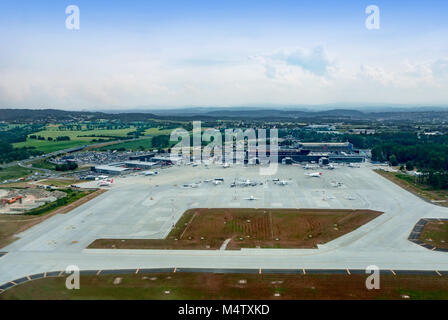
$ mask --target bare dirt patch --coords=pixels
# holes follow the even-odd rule
[[[444,249],[448,249],[448,221],[428,221],[425,225],[420,235],[420,240],[425,243],[438,248]]]
[[[287,209],[193,209],[186,211],[166,239],[159,240],[145,239],[97,239],[88,248],[144,249],[210,249],[215,250],[220,248],[226,239],[231,239],[227,246],[227,250],[237,250],[243,248],[316,248],[318,244],[323,244],[350,232],[367,223],[381,214],[381,212],[369,210]]]

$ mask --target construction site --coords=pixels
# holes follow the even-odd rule
[[[0,214],[23,214],[31,210],[55,201],[66,196],[65,192],[54,190],[50,191],[42,189],[36,188],[29,188],[25,189],[0,189]]]

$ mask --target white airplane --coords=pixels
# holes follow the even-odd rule
[[[304,175],[311,177],[315,177],[319,178],[322,174],[322,172],[316,172],[312,173],[307,173]]]
[[[157,171],[147,171],[143,172],[144,177],[145,176],[150,176],[157,175],[160,173]]]
[[[348,195],[346,199],[349,200],[356,200],[356,198],[354,196],[350,195],[349,196]]]
[[[352,168],[360,168],[360,166],[361,165],[357,164],[350,163],[348,166]]]
[[[314,169],[317,167],[314,165],[306,164],[303,168],[306,170]]]
[[[334,170],[335,168],[336,167],[332,164],[329,164],[327,168],[330,170]]]
[[[199,186],[199,184],[197,183],[192,183],[188,184],[184,184],[183,187],[186,188],[198,188]]]
[[[228,163],[224,163],[222,166],[222,168],[229,168],[230,166],[230,164]]]
[[[338,187],[342,187],[343,185],[343,183],[341,182],[333,181],[332,180],[331,185],[336,188]]]
[[[221,185],[223,182],[224,181],[218,180],[214,180],[213,183],[215,185]]]
[[[280,181],[278,181],[277,184],[283,186],[287,185],[289,182],[284,180]]]
[[[98,186],[103,187],[110,186],[114,183],[114,179],[105,179],[107,180],[102,180],[98,182]]]
[[[243,186],[256,186],[258,183],[254,181],[252,181],[248,179],[247,180],[240,182],[237,183],[238,185]]]
[[[251,195],[249,198],[245,198],[245,200],[254,201],[254,200],[258,200],[258,198],[255,198],[255,197]]]

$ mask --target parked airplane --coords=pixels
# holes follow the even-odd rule
[[[230,164],[228,163],[224,163],[222,167],[223,168],[229,168],[230,166]]]
[[[188,184],[184,184],[183,187],[186,188],[198,188],[199,186],[199,184],[197,183],[192,183]]]
[[[114,183],[114,179],[105,179],[107,180],[102,180],[98,182],[98,186],[103,187],[110,186]]]
[[[144,177],[145,176],[150,176],[157,175],[160,173],[157,171],[147,171],[143,172]]]
[[[360,168],[360,165],[359,164],[349,163],[349,165],[348,166],[352,168]]]
[[[250,186],[256,186],[258,183],[254,181],[252,181],[248,179],[247,180],[241,181],[236,183],[237,185],[245,187]]]
[[[214,180],[213,183],[215,185],[220,185],[224,182],[221,180]]]
[[[282,186],[288,185],[287,184],[290,182],[283,180],[282,180],[275,183]]]
[[[258,198],[255,198],[255,197],[251,195],[249,198],[245,198],[245,200],[254,201],[254,200],[258,200]]]
[[[307,173],[304,175],[311,177],[315,177],[319,178],[322,174],[322,172],[316,172],[312,173]]]

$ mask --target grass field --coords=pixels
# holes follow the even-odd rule
[[[10,166],[12,167],[2,168],[0,171],[0,182],[2,182],[5,180],[11,180],[20,178],[28,175],[32,173],[33,173],[33,171],[19,166]]]
[[[126,137],[129,132],[135,131],[135,127],[121,129],[105,130],[59,130],[59,126],[54,124],[46,126],[46,129],[29,135],[27,140],[27,141],[13,144],[15,148],[30,147],[34,147],[38,150],[47,153],[64,149],[97,143],[99,143],[91,141],[95,139],[114,140],[114,138],[99,137],[101,136],[120,137]],[[104,147],[104,150],[116,149],[123,147],[129,150],[137,150],[141,144],[145,148],[150,148],[150,138],[146,137],[141,139],[144,140],[138,143],[135,141],[128,142],[129,144],[125,142],[112,146]],[[157,128],[152,128],[145,130],[145,136],[152,136],[164,134],[170,134],[172,130],[161,130]],[[53,141],[32,139],[28,138],[32,135],[41,136],[46,138],[50,137],[54,139]],[[70,137],[70,141],[55,141],[56,138],[61,136],[66,136]]]
[[[393,182],[408,191],[428,201],[437,201],[438,204],[444,206],[448,206],[448,190],[434,190],[427,186],[422,185],[415,183],[413,177],[401,173],[387,172],[383,170],[375,170],[377,173]]]
[[[134,131],[136,129],[132,127],[124,129],[106,130],[79,130],[69,131],[59,130],[57,125],[50,125],[45,128],[47,129],[28,135],[39,135],[46,138],[50,137],[54,139],[61,136],[69,136],[71,140],[69,141],[53,141],[32,139],[28,138],[27,141],[13,144],[15,148],[28,147],[34,147],[38,150],[47,153],[59,150],[75,147],[93,143],[92,140],[97,139],[107,139],[109,138],[93,137],[94,136],[106,136],[127,137],[127,133]]]
[[[368,210],[338,210],[296,209],[190,209],[183,215],[166,239],[159,240],[147,239],[97,239],[88,248],[146,249],[219,249],[225,240],[231,239],[227,246],[227,249],[253,248],[257,247],[264,248],[316,248],[318,244],[322,244],[337,238],[356,229],[381,214],[380,212]]]
[[[20,299],[29,300],[97,299],[112,300],[117,299],[150,300],[230,300],[264,299],[268,300],[293,299],[317,300],[326,299],[364,300],[443,299],[448,299],[448,277],[403,275],[381,275],[380,290],[367,290],[365,286],[366,275],[299,275],[251,274],[228,274],[182,273],[149,274],[81,276],[80,290],[66,290],[65,285],[65,277],[49,278],[28,282],[8,290],[0,295],[0,300]]]
[[[39,168],[51,170],[55,170],[56,166],[56,165],[53,164],[44,159],[40,160],[34,161],[32,163],[32,167],[37,168]]]
[[[448,249],[448,222],[444,221],[439,222],[433,221],[428,221],[424,227],[421,233],[420,240],[426,243],[435,247],[440,248]]]
[[[122,149],[134,151],[139,150],[148,150],[152,149],[152,145],[151,142],[152,138],[142,138],[142,139],[126,142],[119,143],[102,147],[97,150],[101,151],[116,150],[120,150]]]

